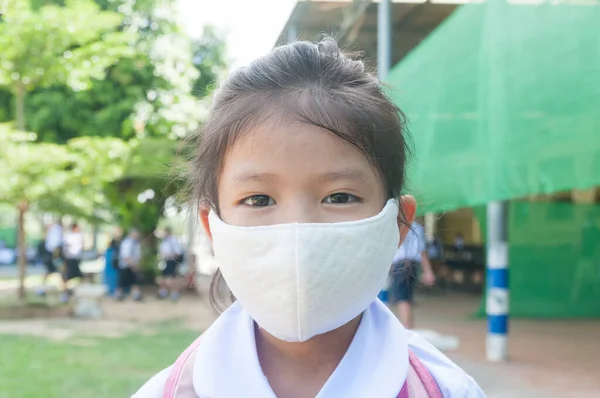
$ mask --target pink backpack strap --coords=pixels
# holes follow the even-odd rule
[[[409,348],[409,368],[406,380],[397,398],[423,397],[425,396],[429,398],[443,398],[443,395],[436,381],[430,372],[417,356]]]
[[[197,398],[193,386],[193,368],[198,345],[199,345],[201,337],[199,337],[179,356],[172,367],[169,375],[167,379],[163,393],[163,398]]]
[[[408,378],[404,383],[400,392],[397,398],[409,398],[408,387]]]

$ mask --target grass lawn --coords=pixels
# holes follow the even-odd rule
[[[171,364],[177,357],[197,336],[197,332],[185,329],[177,324],[166,324],[152,329],[154,335],[131,334],[116,338],[95,338],[86,336],[78,341],[78,337],[73,337],[73,342],[54,342],[39,337],[4,335],[0,335],[0,398],[63,398],[67,397],[88,398],[106,398],[129,397],[148,379],[158,371]]]

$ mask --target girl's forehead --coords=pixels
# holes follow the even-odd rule
[[[255,126],[247,132],[241,135],[229,148],[226,155],[234,159],[240,157],[263,158],[266,154],[271,160],[285,155],[288,160],[299,157],[308,160],[307,158],[330,157],[340,157],[344,155],[367,158],[359,149],[326,129],[310,124],[297,121],[286,121],[279,123],[266,123]]]
[[[315,174],[338,173],[361,175],[366,178],[372,175],[373,171],[366,156],[360,149],[329,131],[320,127],[298,121],[287,120],[280,123],[266,123],[255,126],[236,140],[227,151],[223,162],[222,177],[238,179],[240,175],[246,175],[255,173],[284,174],[302,174],[311,173]]]

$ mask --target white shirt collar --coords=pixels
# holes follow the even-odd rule
[[[379,300],[375,300],[365,312],[353,341],[339,365],[319,393],[316,398],[336,398],[342,396],[349,398],[362,398],[366,396],[395,398],[404,383],[408,368],[408,348],[406,331],[392,313]],[[262,370],[257,357],[253,321],[239,303],[233,303],[203,335],[202,341],[198,348],[194,370],[194,388],[199,398],[230,398],[248,396],[266,398],[276,398]]]

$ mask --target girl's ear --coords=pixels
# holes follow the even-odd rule
[[[409,231],[409,229],[415,218],[416,211],[417,205],[415,200],[411,195],[406,195],[399,198],[400,211],[397,219],[400,236],[399,247],[403,242],[407,235]]]
[[[201,205],[199,207],[199,216],[201,225],[204,231],[208,237],[211,241],[212,243],[212,234],[210,228],[209,219],[210,207]]]

